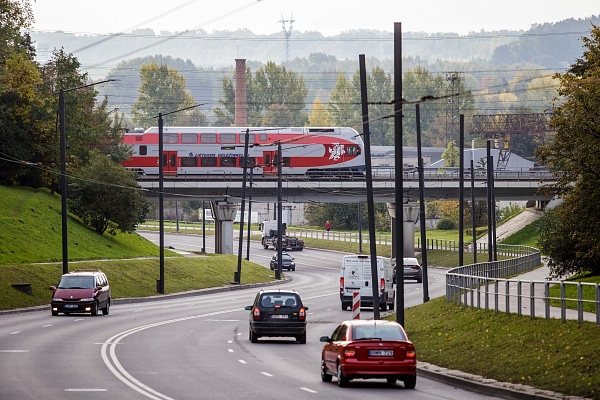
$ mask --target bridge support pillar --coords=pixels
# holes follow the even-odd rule
[[[230,203],[222,203],[211,201],[211,208],[214,220],[215,220],[215,254],[233,254],[233,242],[234,222],[237,211],[237,205]]]
[[[419,213],[419,206],[415,203],[403,205],[403,216],[402,214],[403,231],[404,237],[402,241],[403,245],[402,253],[402,257],[414,257],[414,250],[415,246],[414,235],[414,225],[417,220]],[[393,203],[387,203],[388,211],[393,220],[392,226],[394,226],[396,222],[396,205]],[[395,236],[395,229],[392,229],[392,243],[396,243]],[[392,257],[396,257],[397,250],[393,244],[393,247]]]

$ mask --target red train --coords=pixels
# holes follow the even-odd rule
[[[365,176],[364,144],[361,136],[352,128],[333,127],[321,128],[298,127],[282,128],[204,127],[164,127],[163,132],[163,173],[170,175],[207,175],[242,174],[243,159],[246,130],[249,129],[248,167],[254,166],[253,174],[277,174],[278,163],[277,144],[281,141],[282,153],[282,173],[288,175],[306,175],[311,177],[334,176],[346,177],[351,176]],[[124,167],[135,170],[140,174],[151,175],[159,175],[158,156],[158,127],[152,127],[142,133],[126,133],[123,140],[124,144],[133,146],[133,156],[123,163]]]

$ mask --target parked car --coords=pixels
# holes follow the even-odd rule
[[[404,280],[411,279],[415,279],[418,283],[422,283],[423,277],[423,272],[421,266],[416,258],[403,258],[403,276]],[[392,257],[391,262],[393,266],[393,282],[395,283],[397,282],[397,278],[396,259]]]
[[[250,311],[249,320],[249,340],[253,343],[257,343],[259,338],[264,337],[294,337],[300,344],[306,344],[306,312],[309,308],[304,306],[298,293],[294,290],[262,289],[257,294],[252,305],[244,307]]]
[[[89,313],[95,317],[100,309],[104,315],[108,315],[109,313],[111,299],[110,288],[106,275],[100,271],[76,271],[62,275],[57,285],[49,287],[53,292],[51,303],[51,313],[55,316],[61,313]]]
[[[349,320],[343,322],[336,328],[331,337],[325,336],[321,337],[320,341],[325,343],[322,351],[321,362],[321,378],[323,382],[331,382],[336,375],[338,386],[343,387],[348,385],[350,380],[357,379],[386,379],[388,384],[394,384],[399,380],[403,381],[405,389],[414,389],[416,385],[416,375],[417,359],[414,345],[409,340],[404,330],[400,324],[394,321],[376,320]]]
[[[286,269],[288,270],[295,271],[295,265],[294,258],[292,257],[288,254],[284,252],[283,254],[282,252],[282,270]],[[278,257],[277,253],[275,254],[274,254],[270,262],[270,269],[273,270],[277,269],[278,265]]]

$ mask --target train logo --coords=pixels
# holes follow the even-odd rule
[[[332,159],[335,161],[337,161],[345,154],[344,147],[338,143],[333,143],[333,146],[329,148],[330,158],[329,156],[330,161]]]

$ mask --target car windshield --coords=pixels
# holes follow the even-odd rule
[[[295,307],[299,304],[299,300],[295,294],[279,293],[264,293],[259,303],[264,307],[274,308],[285,307]]]
[[[353,340],[371,340],[375,339],[388,340],[406,340],[406,338],[401,331],[397,327],[389,326],[384,327],[374,326],[354,326],[353,329]]]
[[[62,277],[58,283],[57,288],[66,289],[83,289],[94,288],[94,277]]]

